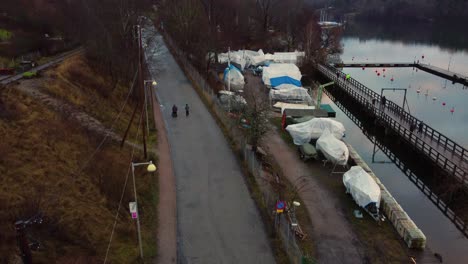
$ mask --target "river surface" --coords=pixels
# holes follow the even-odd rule
[[[380,94],[382,88],[407,88],[407,101],[412,114],[421,119],[427,124],[451,138],[458,143],[466,147],[468,146],[468,110],[464,103],[468,98],[468,90],[459,84],[454,84],[436,76],[409,68],[376,68],[347,68],[343,70],[362,83]],[[347,130],[345,140],[351,144],[358,152],[427,237],[427,246],[433,251],[442,255],[445,263],[468,263],[468,240],[410,180],[393,164],[372,163],[373,144],[362,132],[327,96],[323,102],[330,103],[337,113],[336,119],[344,124]],[[441,41],[433,36],[424,36],[420,31],[417,38],[409,34],[378,34],[385,30],[385,26],[379,25],[373,36],[372,26],[366,25],[357,25],[369,30],[346,29],[343,41],[344,50],[341,59],[346,62],[411,62],[415,60],[447,69],[450,61],[450,70],[468,75],[468,52],[457,44],[456,38],[449,41]],[[388,98],[401,105],[403,100],[403,92],[384,91],[384,95]],[[380,151],[376,156],[377,161],[390,161],[385,155]],[[375,70],[380,71],[380,77],[376,74]],[[433,31],[425,29],[428,34]],[[393,30],[391,25],[389,31]],[[453,108],[454,112],[449,111]]]
[[[345,68],[344,71],[363,84],[380,94],[382,88],[407,88],[406,100],[411,113],[422,121],[466,148],[468,148],[468,109],[466,102],[468,101],[468,88],[420,70],[411,68]],[[368,33],[361,37],[361,31],[357,31],[351,28],[343,40],[344,51],[341,58],[344,62],[409,62],[418,61],[445,69],[449,69],[455,73],[468,76],[468,45],[464,49],[460,47],[441,47],[436,43],[426,42],[432,38],[410,39],[399,39],[397,34],[392,34],[383,39],[376,36],[372,37]],[[404,95],[404,91],[392,91],[387,90],[382,93],[389,99],[402,106]]]

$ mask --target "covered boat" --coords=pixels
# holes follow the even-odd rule
[[[335,137],[335,139],[341,139],[344,135],[345,129],[343,125],[339,122],[328,118],[314,118],[310,120],[302,123],[287,126],[286,129],[290,134],[293,138],[294,144],[299,145],[303,145],[304,143],[308,143],[312,140],[321,137],[325,130],[328,130],[332,137]]]
[[[343,182],[346,188],[347,193],[350,193],[355,201],[358,205],[366,210],[374,219],[379,220],[379,211],[381,196],[381,191],[379,187],[375,181],[362,167],[358,166],[354,166],[343,175]]]
[[[232,64],[224,70],[224,80],[226,87],[229,86],[231,90],[242,90],[244,87],[245,82],[244,77],[240,70]]]
[[[293,87],[284,88],[277,90],[271,89],[269,94],[271,102],[276,102],[297,103],[310,105],[313,104],[312,99],[305,88],[293,86]]]
[[[302,87],[301,80],[302,76],[300,71],[298,67],[294,64],[279,64],[273,63],[268,66],[263,68],[262,80],[265,85],[269,86],[274,87],[278,86],[282,84],[291,84],[298,87]]]
[[[324,155],[326,159],[334,164],[345,166],[347,163],[349,156],[349,151],[345,143],[337,138],[326,129],[317,141],[316,144],[316,149]],[[315,120],[314,118],[310,121]]]

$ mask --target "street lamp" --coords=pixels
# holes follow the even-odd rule
[[[133,162],[131,163],[132,167],[132,173],[134,192],[134,198],[136,206],[136,212],[138,239],[141,259],[143,259],[143,252],[141,235],[140,224],[140,217],[138,211],[137,193],[135,179],[135,175],[134,170],[135,172],[135,167],[145,165],[147,165],[147,171],[150,172],[154,172],[158,169],[157,168],[153,163],[154,162],[151,161],[147,162],[135,163]]]
[[[147,101],[147,96],[146,85],[147,83],[151,83],[154,88],[157,84],[158,83],[154,80],[144,80],[144,92],[145,100],[144,104],[146,115],[146,123],[148,135],[149,137],[149,127],[148,118]]]

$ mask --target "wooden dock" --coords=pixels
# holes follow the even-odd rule
[[[411,62],[403,62],[383,63],[379,63],[357,62],[348,63],[342,62],[344,63],[336,63],[331,65],[337,68],[360,67],[369,68],[388,68],[397,67],[401,68],[402,67],[413,67],[449,80],[455,83],[460,83],[465,86],[468,86],[468,77],[461,74],[456,73],[434,66],[427,64]]]
[[[331,80],[364,108],[375,116],[378,121],[394,131],[405,141],[410,144],[421,153],[425,155],[429,158],[449,175],[453,175],[460,183],[468,185],[467,173],[468,169],[468,151],[463,147],[431,127],[425,123],[421,133],[416,130],[410,131],[411,124],[418,125],[421,121],[390,100],[387,100],[386,104],[382,106],[380,95],[352,78],[345,80],[345,74],[339,70],[331,66],[318,65],[317,69],[325,76]]]

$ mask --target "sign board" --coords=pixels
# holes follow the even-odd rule
[[[279,213],[283,213],[285,209],[286,205],[287,204],[283,201],[278,201],[276,204],[276,212]]]
[[[137,203],[135,202],[129,202],[129,208],[132,218],[135,219],[138,217],[137,212]]]

